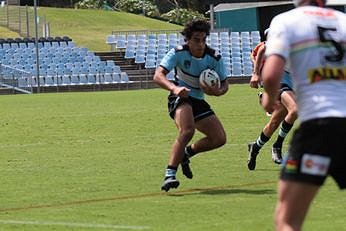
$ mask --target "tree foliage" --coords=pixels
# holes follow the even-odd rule
[[[116,8],[121,10],[124,11],[137,14],[142,14],[151,17],[158,17],[160,14],[158,9],[156,5],[154,5],[151,1],[147,0],[119,0],[118,2],[117,0]]]
[[[80,1],[75,4],[75,7],[81,9],[98,9],[102,8],[103,2],[104,1],[96,0],[82,0],[84,1]]]
[[[132,13],[145,15],[149,17],[157,18],[161,18],[168,21],[180,24],[184,24],[188,21],[192,19],[199,18],[205,18],[204,13],[207,9],[205,5],[201,4],[199,0],[82,0],[75,4],[75,8],[110,9],[119,10]]]
[[[161,13],[165,13],[171,10],[179,8],[190,9],[188,10],[196,11],[203,14],[207,9],[207,6],[202,4],[201,4],[199,0],[154,0],[153,2],[157,5]]]
[[[195,19],[205,18],[204,15],[203,15],[196,11],[192,11],[187,9],[179,8],[170,11],[166,13],[161,15],[162,18],[167,20],[171,22],[183,25],[187,22],[192,20]]]

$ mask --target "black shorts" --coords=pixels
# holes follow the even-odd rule
[[[171,93],[168,97],[168,108],[169,114],[172,119],[174,119],[176,109],[183,103],[187,103],[191,105],[195,122],[215,114],[208,103],[204,100],[200,100],[192,97],[184,98],[178,97],[175,95]]]
[[[293,91],[293,90],[289,85],[282,83],[281,82],[280,90],[278,91],[280,91],[279,95],[281,96],[282,93],[286,91]]]
[[[328,175],[332,176],[342,190],[346,188],[346,151],[345,147],[346,141],[346,118],[324,118],[322,119],[315,119],[302,123],[300,127],[294,132],[288,153],[286,156],[281,173],[280,178],[283,180],[287,180],[310,183],[317,185],[322,185]]]

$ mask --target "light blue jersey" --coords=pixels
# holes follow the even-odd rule
[[[285,84],[289,86],[292,90],[293,88],[293,84],[291,75],[288,71],[284,71],[284,73],[282,77],[280,82],[281,84]]]
[[[212,48],[206,47],[205,53],[203,57],[197,58],[192,56],[187,45],[183,45],[170,50],[162,60],[160,64],[162,67],[168,71],[170,71],[175,67],[176,76],[179,86],[183,86],[188,88],[191,90],[189,96],[199,99],[204,99],[204,92],[200,89],[199,82],[199,77],[201,72],[206,69],[211,69],[215,70],[218,74],[221,81],[226,80],[227,76],[225,67],[222,60],[221,55],[216,53]]]

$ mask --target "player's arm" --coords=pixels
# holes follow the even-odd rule
[[[225,94],[225,92],[226,94],[229,88],[229,84],[228,79],[227,77],[224,81],[221,81],[221,85],[217,95],[215,96],[220,96]]]
[[[225,66],[222,57],[221,57],[216,64],[215,69],[215,70],[218,74],[221,81],[220,80],[220,85],[217,85],[209,87],[203,84],[201,86],[202,90],[208,95],[219,96],[223,95],[228,91],[229,85],[228,79]]]
[[[251,62],[254,64],[255,62],[255,54],[254,56],[255,52],[253,52],[255,51],[251,52],[250,57]]]
[[[256,58],[254,61],[253,73],[250,82],[250,87],[254,88],[258,88],[260,84],[261,80],[260,74],[263,63],[263,60],[265,56],[265,46],[263,43],[258,49]]]
[[[266,58],[266,61],[263,67],[262,72],[262,78],[265,91],[263,95],[262,104],[263,107],[266,111],[271,112],[275,109],[278,100],[280,84],[280,81],[284,71],[285,61],[285,60],[282,56],[276,55],[270,55],[270,56]]]
[[[189,92],[191,90],[185,87],[181,87],[177,86],[166,78],[166,76],[168,73],[168,71],[164,68],[161,66],[159,66],[156,70],[153,78],[156,83],[161,87],[169,91],[178,96],[183,97],[188,97],[188,94]]]
[[[223,81],[221,81],[220,86],[219,88],[217,85],[213,86],[208,86],[204,84],[200,84],[201,88],[205,94],[215,96],[220,96],[225,94],[228,90],[229,83],[227,78]]]

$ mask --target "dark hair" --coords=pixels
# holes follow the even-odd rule
[[[314,0],[316,1],[312,1],[311,5],[319,6],[320,7],[324,7],[326,4],[326,0]]]
[[[326,3],[326,0],[308,0],[310,1],[306,0],[293,0],[294,5],[297,7],[302,5],[303,4],[311,5],[314,6],[325,7]]]
[[[210,23],[206,20],[202,19],[198,19],[187,23],[185,26],[184,30],[180,33],[185,37],[185,40],[187,40],[191,38],[193,32],[205,32],[207,36],[210,34]]]

